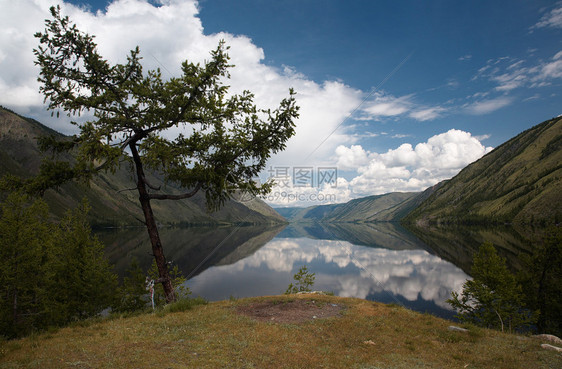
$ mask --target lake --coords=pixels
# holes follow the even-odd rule
[[[410,309],[451,319],[454,313],[445,301],[453,291],[459,292],[468,276],[473,254],[481,243],[487,240],[495,243],[503,256],[516,267],[519,253],[525,252],[524,238],[514,230],[491,228],[446,228],[418,231],[415,235],[395,223],[370,223],[366,224],[296,224],[272,226],[161,228],[161,237],[168,260],[178,267],[188,279],[187,284],[194,296],[200,296],[211,301],[254,296],[282,294],[293,280],[293,276],[304,264],[315,276],[314,290],[330,291],[338,296],[363,298],[369,300],[402,305]],[[145,228],[129,228],[99,232],[98,236],[106,246],[106,253],[121,277],[134,258],[146,270],[152,262],[151,250]]]

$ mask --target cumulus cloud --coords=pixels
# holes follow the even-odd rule
[[[408,143],[403,144],[395,149],[391,149],[384,153],[368,152],[358,145],[348,148],[339,146],[336,152],[341,162],[346,163],[349,170],[354,164],[356,170],[359,175],[349,181],[349,186],[352,190],[352,196],[356,197],[380,194],[396,191],[420,191],[441,181],[452,177],[467,165],[489,152],[493,148],[482,145],[480,141],[469,133],[461,130],[452,129],[447,132],[432,137],[427,140],[414,146]],[[366,156],[369,160],[368,164],[364,164]],[[354,161],[355,157],[361,159]]]
[[[0,23],[2,27],[0,34],[0,104],[37,119],[65,133],[71,133],[67,117],[55,120],[45,111],[37,82],[38,70],[34,65],[33,48],[37,47],[37,41],[32,35],[44,28],[44,19],[51,17],[48,10],[51,5],[60,5],[64,15],[68,15],[81,30],[96,36],[99,52],[112,63],[125,63],[128,51],[139,45],[145,70],[160,68],[165,78],[179,75],[181,63],[185,60],[200,62],[210,58],[210,51],[216,48],[220,40],[225,40],[230,49],[231,63],[235,65],[231,71],[231,78],[228,82],[234,94],[248,89],[255,94],[257,106],[265,108],[275,108],[282,99],[288,96],[290,86],[296,90],[298,103],[301,108],[295,136],[288,142],[287,149],[272,160],[287,163],[297,162],[310,153],[315,146],[320,146],[312,159],[319,163],[341,144],[349,144],[354,141],[344,125],[323,142],[361,101],[362,92],[337,81],[328,81],[317,83],[308,79],[289,66],[277,68],[265,64],[265,51],[256,45],[246,36],[226,33],[206,34],[198,15],[198,1],[163,0],[160,6],[155,6],[145,0],[113,0],[107,7],[105,12],[92,13],[59,0],[26,0],[16,1],[0,0]]]
[[[273,173],[270,178],[276,180],[272,191],[264,200],[274,206],[307,206],[338,203],[343,203],[356,198],[393,192],[421,191],[443,180],[452,178],[463,168],[492,150],[494,148],[485,146],[479,141],[489,138],[489,135],[474,137],[470,133],[460,130],[452,129],[447,132],[430,137],[427,141],[416,144],[405,143],[384,153],[371,152],[356,144],[348,146],[342,145],[338,146],[335,151],[336,166],[331,168],[338,180],[322,183],[318,167],[309,167],[310,173],[308,185],[299,186],[295,177],[295,168],[285,166],[277,167],[284,172]],[[351,172],[349,181],[341,176],[341,171]]]
[[[336,153],[338,160],[336,164],[339,169],[342,170],[356,169],[358,167],[366,165],[369,161],[367,153],[360,145],[352,145],[351,147],[347,147],[343,145],[341,145],[336,148]]]

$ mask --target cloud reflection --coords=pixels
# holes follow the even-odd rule
[[[432,302],[443,309],[451,309],[445,301],[450,295],[451,291],[460,291],[464,282],[469,277],[460,268],[424,250],[392,250],[354,245],[346,241],[323,240],[304,238],[276,238],[252,255],[233,264],[211,268],[189,282],[190,287],[194,292],[216,290],[216,285],[228,281],[229,288],[236,288],[236,280],[247,284],[248,280],[244,275],[249,273],[254,275],[258,269],[264,271],[268,276],[261,280],[257,277],[252,280],[254,295],[281,294],[295,272],[304,264],[308,265],[309,270],[316,273],[315,289],[335,292],[337,296],[365,298],[384,291],[412,302],[420,299]],[[232,294],[242,297],[232,290],[227,296]],[[248,286],[241,288],[246,290]]]

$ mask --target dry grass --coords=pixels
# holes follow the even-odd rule
[[[447,331],[450,322],[425,314],[418,314],[402,308],[356,299],[346,299],[328,296],[299,295],[268,297],[218,302],[196,307],[186,312],[140,315],[135,317],[106,320],[88,325],[71,327],[15,341],[2,342],[0,348],[0,368],[209,368],[446,368],[551,368],[562,367],[562,355],[540,349],[540,340],[471,327],[468,333]],[[325,319],[314,319],[300,324],[280,324],[257,321],[237,312],[240,305],[273,300],[278,301],[300,299],[314,300],[321,303],[335,303],[348,306],[342,316]]]

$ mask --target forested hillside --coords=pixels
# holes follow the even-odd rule
[[[546,224],[559,223],[562,219],[562,119],[558,117],[544,122],[525,131],[495,149],[477,161],[468,166],[452,179],[443,183],[431,196],[405,218],[405,222],[418,224],[437,223],[484,223],[488,222],[530,224],[542,225]]]
[[[80,183],[69,183],[57,189],[46,191],[45,197],[53,216],[59,218],[70,208],[75,208],[86,196],[92,208],[89,216],[93,225],[104,226],[140,225],[138,219],[142,218],[142,213],[139,205],[136,191],[130,191],[135,187],[131,170],[128,163],[124,162],[115,173],[102,173],[88,184]],[[223,223],[269,223],[284,222],[284,219],[260,199],[256,199],[246,202],[230,201],[219,211],[212,213],[207,212],[204,195],[198,194],[192,198],[180,201],[153,201],[153,207],[158,221],[163,224],[184,224],[189,223],[200,224]],[[61,136],[60,134],[31,119],[22,117],[0,106],[0,176],[7,174],[28,177],[37,174],[42,158],[46,154],[41,152],[37,145],[37,137],[47,135]],[[157,186],[167,187],[171,192],[177,191],[173,184],[165,183],[153,173],[150,180]]]

